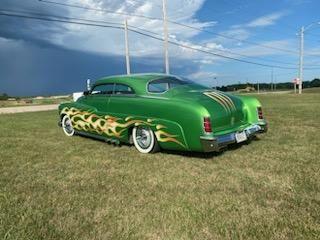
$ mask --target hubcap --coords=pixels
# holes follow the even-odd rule
[[[68,134],[71,134],[73,131],[73,129],[71,121],[69,118],[66,118],[64,122],[64,126],[65,130]]]
[[[150,131],[146,129],[142,128],[138,128],[137,131],[136,135],[136,139],[138,144],[141,148],[146,149],[150,146],[151,142],[151,138]]]

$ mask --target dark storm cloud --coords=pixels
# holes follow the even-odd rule
[[[14,95],[24,96],[29,95],[69,94],[76,91],[83,91],[85,87],[85,83],[88,78],[95,80],[104,76],[125,73],[125,56],[107,56],[72,50],[55,47],[51,48],[47,47],[39,47],[39,45],[29,43],[22,41],[9,41],[4,43],[6,47],[0,42],[0,93],[5,92]],[[147,72],[163,72],[163,62],[161,58],[131,58],[132,73]],[[191,63],[185,62],[177,67],[173,67],[172,71],[177,74],[188,71],[193,72],[198,68]]]
[[[27,41],[40,44],[45,46],[51,42],[50,39],[58,34],[62,34],[66,29],[64,25],[59,23],[42,21],[40,20],[34,20],[15,17],[4,16],[0,16],[0,37],[11,39]],[[27,12],[35,12],[41,14],[47,15],[51,15],[68,16],[68,11],[63,8],[54,6],[50,6],[39,1],[35,0],[27,0],[23,1],[19,0],[2,0],[0,8],[1,11],[6,10],[20,11]],[[23,15],[27,15],[24,12]]]
[[[0,94],[5,92],[9,94],[22,96],[33,95],[68,94],[77,91],[82,91],[85,87],[85,82],[87,78],[94,80],[104,76],[125,73],[125,56],[104,55],[86,52],[78,50],[72,50],[53,44],[52,37],[56,37],[63,33],[66,29],[64,24],[50,22],[30,20],[10,17],[0,16]],[[36,12],[38,13],[65,16],[69,14],[66,9],[41,3],[35,0],[1,0],[1,4],[0,9]],[[163,72],[163,62],[162,55],[156,58],[152,57],[136,58],[131,58],[132,72],[136,73],[143,72]],[[174,74],[187,73],[195,71],[198,67],[190,62],[185,61],[183,62],[179,61],[179,65],[175,67],[173,63],[171,69]]]
[[[118,66],[125,66],[120,57],[107,57],[71,50],[55,48],[41,48],[36,45],[21,42],[12,47],[5,49],[0,49],[0,59],[2,71],[0,73],[1,80],[0,89],[5,89],[8,93],[16,95],[36,95],[63,94],[75,91],[82,91],[85,85],[85,79],[90,78],[95,79],[103,76],[109,73],[118,74],[124,71]]]

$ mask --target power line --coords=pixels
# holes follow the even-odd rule
[[[255,45],[262,47],[271,49],[286,52],[291,53],[298,54],[298,52],[286,49],[278,48],[279,47],[274,47],[259,43],[246,40],[244,40],[234,37],[225,35],[220,33],[216,33],[212,31],[211,31],[196,27],[181,23],[173,21],[168,21],[177,25],[178,25],[195,30],[200,31],[217,36],[224,38],[235,40],[241,42],[250,44]]]
[[[223,58],[240,62],[245,63],[267,67],[285,69],[297,69],[295,68],[287,67],[283,67],[274,65],[270,65],[266,64],[258,63],[250,61],[239,59],[227,56],[201,49],[190,46],[183,44],[179,43],[169,40],[168,42],[173,45],[174,45],[188,49],[204,53],[215,56]],[[157,37],[147,34],[134,30],[131,29],[130,31],[133,32],[158,40],[163,41],[163,39],[158,37]]]
[[[228,53],[232,55],[240,56],[248,58],[256,59],[260,59],[260,60],[268,62],[272,62],[289,65],[297,66],[297,64],[290,63],[276,60],[269,59],[258,57],[249,56],[247,55],[235,52],[225,49],[224,50],[212,48],[208,47],[203,45],[197,44],[197,46],[208,49],[214,51],[216,51],[224,53]],[[145,31],[155,35],[159,36],[159,34],[152,31],[147,30],[143,28],[131,26],[132,27],[142,31]],[[320,65],[308,65],[311,66],[319,66],[320,68]]]
[[[243,54],[235,52],[225,49],[224,50],[212,48],[208,47],[203,45],[197,44],[197,46],[208,49],[209,50],[216,51],[224,53],[228,53],[232,55],[239,56],[247,58],[256,59],[263,61],[268,62],[278,63],[287,65],[296,66],[297,68],[297,64],[281,61],[277,60],[267,59],[266,58],[250,56]],[[132,28],[133,28],[146,32],[159,36],[161,35],[152,31],[147,30],[143,28],[138,27],[131,25],[128,26]],[[305,64],[309,66],[319,67],[320,69],[320,64]]]
[[[197,44],[198,46],[211,50],[226,53],[228,53],[232,55],[240,56],[248,58],[257,59],[259,59],[263,61],[272,62],[289,65],[297,66],[297,64],[295,64],[287,62],[275,60],[258,57],[249,56],[244,54],[238,53],[228,50],[224,49],[224,50],[219,49],[215,49],[202,45]],[[161,34],[155,33],[157,32],[150,31],[140,27],[132,26],[134,25],[129,25],[129,27],[133,28],[146,32],[159,36]],[[308,66],[316,66],[320,67],[320,65],[312,64],[308,64]]]
[[[71,20],[83,21],[90,22],[108,24],[119,25],[123,24],[118,22],[113,22],[101,20],[95,20],[80,18],[69,17],[65,17],[60,15],[45,14],[29,11],[14,10],[6,9],[1,9],[0,7],[0,11],[10,12],[17,13],[32,14],[40,16],[57,18],[61,18]],[[297,65],[291,63],[275,60],[274,60],[258,57],[249,56],[244,54],[238,53],[225,49],[223,50],[219,49],[215,49],[201,45],[197,44],[198,45],[205,48],[215,51],[228,53],[233,55],[245,57],[247,58],[258,59],[263,60],[261,61],[271,62],[289,65]],[[149,30],[131,25],[128,25],[129,27],[137,29],[146,32],[157,35],[159,35],[159,34]],[[312,64],[308,64],[308,66],[320,66],[320,65]]]
[[[240,56],[248,58],[257,59],[261,60],[262,61],[278,63],[287,65],[296,66],[297,68],[297,64],[281,61],[277,60],[267,59],[266,58],[250,56],[243,54],[235,52],[225,49],[224,50],[211,48],[203,45],[197,44],[197,46],[208,49],[214,51],[216,51],[224,53],[228,53],[232,55]],[[134,25],[129,25],[129,27],[133,28],[146,32],[159,36],[161,35],[157,33],[140,27],[132,26]],[[320,64],[306,64],[309,66],[313,66],[318,67],[320,68]]]
[[[34,19],[53,22],[69,23],[82,25],[91,26],[102,27],[106,28],[123,29],[123,27],[114,26],[110,25],[94,24],[82,22],[71,21],[67,20],[53,19],[41,17],[33,16],[29,16],[16,14],[10,13],[1,13],[0,11],[0,15],[4,16],[15,17],[21,18]]]
[[[44,14],[31,11],[12,10],[10,9],[1,9],[0,7],[0,11],[8,12],[13,13],[32,14],[45,17],[60,18],[71,20],[76,20],[88,22],[99,23],[109,24],[120,25],[124,25],[120,22],[113,22],[101,20],[96,20],[80,18],[68,17],[62,16],[60,15]],[[146,32],[157,35],[160,35],[157,33],[140,27],[133,26],[135,25],[130,25],[128,24],[129,27],[133,28]]]
[[[104,12],[112,14],[119,15],[135,17],[137,17],[152,20],[163,20],[160,18],[152,17],[136,14],[127,13],[121,12],[117,12],[109,10],[96,8],[82,6],[80,5],[70,4],[57,2],[46,0],[39,0],[37,1],[51,4],[64,6],[76,8],[80,9],[97,11]]]
[[[296,68],[278,66],[276,65],[271,65],[249,61],[219,54],[187,45],[179,43],[169,40],[168,43],[177,46],[196,51],[223,58],[240,62],[250,64],[266,67],[276,68],[283,69],[294,69]],[[65,18],[65,20],[55,19],[42,17],[22,15],[10,13],[1,13],[0,11],[0,15],[4,16],[15,17],[23,18],[40,20],[54,22],[67,23],[91,26],[109,28],[120,29],[124,29],[123,25],[121,26],[116,26],[99,24],[89,23],[74,21],[70,21]],[[155,39],[163,42],[163,38],[159,37],[156,37],[149,34],[145,33],[132,29],[127,29],[130,31],[138,34],[144,36]]]
[[[130,0],[135,2],[138,3],[143,4],[148,3],[146,1],[132,0]],[[158,7],[158,8],[162,9],[162,6],[159,4],[154,3],[152,4]]]
[[[121,25],[123,24],[114,22],[98,20],[93,20],[81,18],[67,17],[55,15],[44,14],[28,11],[12,10],[4,9],[0,9],[0,11],[2,11],[14,13],[21,13],[32,14],[44,17],[63,18],[63,19],[72,20],[82,21],[98,23],[110,24],[117,25]],[[259,59],[263,61],[269,62],[273,62],[282,64],[291,65],[296,65],[291,63],[279,61],[257,57],[249,56],[247,55],[234,52],[225,49],[223,50],[219,49],[215,49],[205,46],[197,44],[197,45],[210,50],[219,52],[226,53],[237,56],[240,56],[253,59]],[[147,30],[143,28],[137,27],[132,25],[128,25],[129,27],[137,29],[146,32],[159,36],[159,34],[152,31]],[[318,65],[312,65],[315,66],[320,66]]]
[[[153,31],[148,30],[143,28],[131,25],[128,25],[129,27],[140,30],[146,32],[151,33],[149,34],[159,35],[159,34]],[[169,37],[170,39],[170,36]]]
[[[229,54],[238,56],[247,57],[245,58],[259,59],[263,61],[270,62],[278,63],[282,64],[291,65],[297,66],[297,64],[290,63],[276,60],[268,59],[260,57],[249,56],[244,54],[239,53],[224,49],[225,50],[215,49],[214,49],[207,47],[204,46],[205,48],[221,52],[229,53]],[[320,65],[319,66],[320,68]]]
[[[209,10],[211,14],[212,13],[216,13],[214,15],[215,18],[217,18],[224,15],[233,14],[236,12],[240,11],[241,9],[246,8],[250,5],[248,4],[244,5],[246,6],[241,5],[237,8],[233,10],[228,11],[224,13],[218,12],[217,11],[207,7],[207,5],[205,9]],[[293,34],[288,33],[283,31],[272,28],[269,26],[265,27],[264,26],[263,30],[271,31],[272,32],[276,32],[278,34],[286,35],[292,37],[296,34],[296,29],[295,29]],[[181,9],[179,9],[175,12],[179,12],[184,11]],[[225,1],[226,3],[231,4],[231,2],[227,1]],[[257,39],[259,40],[259,38],[254,38]]]
[[[0,11],[8,12],[13,13],[31,14],[44,17],[50,17],[59,19],[59,18],[63,19],[72,20],[82,21],[98,23],[110,24],[117,25],[122,25],[122,23],[116,22],[105,21],[99,20],[92,20],[81,18],[67,17],[59,15],[45,14],[29,11],[14,10],[6,9],[1,9],[0,7]]]
[[[177,25],[187,28],[207,33],[213,35],[228,39],[234,40],[236,41],[250,44],[255,45],[266,48],[276,50],[290,53],[299,54],[297,51],[290,50],[288,49],[284,49],[267,45],[251,41],[240,39],[235,37],[229,36],[211,31],[201,28],[192,26],[182,23],[174,21],[168,19],[168,22]],[[113,14],[136,17],[152,20],[157,20],[162,21],[164,20],[160,18],[147,16],[128,13],[118,12],[113,11],[109,10],[94,8],[82,6],[80,5],[70,4],[58,2],[47,0],[37,0],[40,2],[64,6],[82,9],[89,10],[105,12],[112,14]]]

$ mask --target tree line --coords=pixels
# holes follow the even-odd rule
[[[259,83],[259,89],[262,91],[273,89],[282,90],[288,90],[293,89],[293,83],[291,82],[286,82],[282,83]],[[242,84],[241,83],[237,84],[233,84],[219,87],[217,87],[217,90],[224,91],[234,91],[246,89],[257,90],[258,84],[246,83]],[[311,81],[304,81],[303,84],[303,88],[305,88],[320,87],[320,78],[316,78]]]
[[[217,86],[217,90],[224,91],[236,91],[241,90],[248,89],[252,91],[257,90],[257,84],[248,83],[242,84],[238,83],[240,84],[234,84],[218,87]],[[281,90],[288,90],[293,88],[293,83],[291,82],[286,82],[282,83],[272,83],[274,84],[268,83],[259,83],[259,87],[260,91],[270,90],[271,89],[276,90],[274,89]],[[303,84],[303,88],[307,88],[320,87],[320,79],[316,78],[311,81],[304,81]],[[0,100],[7,100],[12,97],[5,93],[1,94],[0,95]],[[14,98],[19,99],[19,96]]]

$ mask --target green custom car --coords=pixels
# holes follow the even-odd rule
[[[114,76],[103,78],[95,82],[90,91],[85,91],[83,96],[79,98],[76,102],[64,103],[59,106],[60,125],[67,136],[72,136],[76,134],[89,136],[117,144],[124,143],[133,144],[140,153],[149,153],[159,151],[160,149],[185,151],[206,152],[218,151],[230,144],[247,141],[256,135],[267,131],[267,123],[263,116],[260,102],[256,98],[245,96],[236,96],[211,89],[177,76],[158,74],[140,74],[137,75]]]

